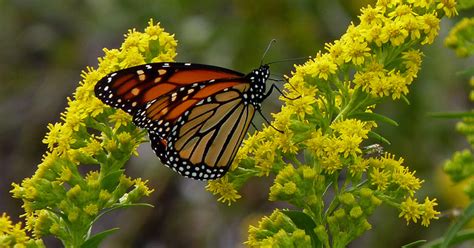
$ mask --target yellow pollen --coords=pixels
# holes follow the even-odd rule
[[[160,76],[165,74],[166,72],[167,71],[163,69],[159,69],[158,72]]]

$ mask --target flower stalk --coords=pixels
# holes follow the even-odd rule
[[[218,196],[220,201],[230,204],[240,198],[238,190],[248,178],[275,175],[274,183],[270,188],[269,201],[286,201],[299,210],[298,218],[284,210],[276,209],[271,216],[263,218],[257,226],[251,226],[246,244],[252,247],[271,246],[302,246],[309,238],[315,247],[344,247],[372,227],[367,219],[380,204],[384,203],[400,210],[399,217],[411,222],[428,226],[431,221],[438,218],[439,212],[434,209],[437,204],[435,199],[426,198],[424,202],[418,202],[415,196],[423,181],[415,176],[415,172],[410,170],[403,159],[387,152],[378,154],[366,154],[363,147],[376,143],[389,143],[387,139],[375,131],[376,127],[382,122],[396,125],[396,121],[375,112],[377,103],[385,99],[408,101],[406,96],[420,69],[423,55],[420,48],[433,42],[439,31],[440,17],[456,15],[455,1],[448,0],[428,1],[413,1],[409,0],[393,1],[378,0],[375,6],[362,7],[358,24],[351,23],[340,39],[325,45],[325,51],[318,52],[314,58],[297,67],[289,78],[281,112],[274,114],[273,126],[284,133],[266,127],[250,136],[239,151],[230,172],[222,179],[208,183],[207,189]],[[304,239],[295,238],[304,233]]]
[[[104,49],[105,56],[99,59],[99,65],[96,69],[89,67],[82,74],[83,79],[71,98],[68,98],[68,105],[66,111],[62,113],[60,122],[48,125],[48,132],[43,140],[48,149],[34,175],[18,184],[14,183],[12,193],[14,197],[22,200],[26,221],[26,230],[31,231],[36,239],[51,235],[60,239],[65,247],[79,247],[88,243],[100,242],[106,234],[112,233],[115,229],[94,236],[91,232],[91,228],[98,218],[113,210],[133,206],[150,206],[139,203],[142,198],[151,194],[153,190],[148,188],[147,182],[139,178],[133,179],[124,174],[124,165],[132,155],[138,155],[136,148],[145,141],[146,132],[133,125],[131,116],[121,110],[117,110],[104,105],[94,94],[94,87],[97,81],[109,73],[132,66],[150,62],[172,61],[176,54],[175,49],[177,44],[172,35],[165,32],[159,25],[150,21],[144,32],[129,30],[120,49]]]

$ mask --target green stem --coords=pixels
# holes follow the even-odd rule
[[[340,119],[342,119],[355,109],[355,107],[360,105],[359,102],[359,97],[362,92],[361,88],[357,88],[353,94],[349,102],[339,113],[335,118],[333,122],[335,122]]]

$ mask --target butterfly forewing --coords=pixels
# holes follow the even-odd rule
[[[146,128],[149,134],[153,149],[162,162],[184,176],[202,180],[213,179],[223,176],[228,169],[248,129],[255,112],[264,98],[265,82],[269,75],[268,66],[264,65],[246,75],[228,69],[207,65],[184,63],[153,63],[121,70],[110,74],[99,81],[95,88],[96,96],[110,106],[124,110],[133,116],[133,121],[138,127]]]

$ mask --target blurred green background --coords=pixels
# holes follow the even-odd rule
[[[32,175],[46,148],[41,141],[47,130],[46,125],[57,121],[66,104],[66,97],[71,95],[80,80],[80,72],[88,65],[95,67],[104,47],[115,48],[121,44],[125,32],[132,27],[142,31],[150,18],[160,22],[167,32],[174,33],[179,43],[177,60],[212,64],[247,72],[259,65],[262,54],[269,41],[274,38],[278,40],[266,57],[266,61],[313,55],[327,43],[340,37],[351,21],[357,22],[360,7],[376,1],[242,0],[225,1],[161,0],[135,1],[131,0],[71,1],[0,0],[0,212],[7,212],[14,218],[22,213],[21,202],[10,197],[11,183]],[[140,156],[131,160],[127,166],[127,175],[148,179],[156,190],[147,201],[155,205],[154,209],[135,209],[123,210],[104,217],[93,231],[98,231],[117,226],[121,228],[119,233],[108,239],[104,247],[239,247],[246,240],[248,227],[276,207],[286,207],[281,203],[271,203],[266,200],[272,178],[251,180],[242,191],[243,198],[231,207],[218,203],[214,197],[204,190],[205,183],[182,178],[160,164],[148,145],[139,148]],[[443,38],[458,18],[441,22],[441,35],[431,47],[422,49],[426,55],[422,70],[408,95],[411,105],[388,101],[379,106],[378,111],[399,122],[399,127],[381,125],[377,131],[393,142],[384,149],[405,158],[405,162],[425,183],[418,197],[422,199],[427,195],[438,198],[441,211],[463,203],[440,173],[441,164],[455,151],[468,146],[461,136],[454,131],[455,122],[430,118],[426,113],[445,111],[462,111],[470,108],[467,96],[469,90],[467,78],[455,75],[474,61],[457,59],[453,52],[443,46]],[[407,226],[394,209],[382,206],[371,220],[373,228],[349,247],[396,247],[420,239],[431,239],[443,234],[450,220],[442,219],[425,228],[415,225]],[[290,74],[292,63],[272,64],[272,72],[278,75]],[[275,94],[265,105],[263,111],[268,116],[280,107]],[[59,242],[49,237],[47,244],[51,247],[61,247]]]

